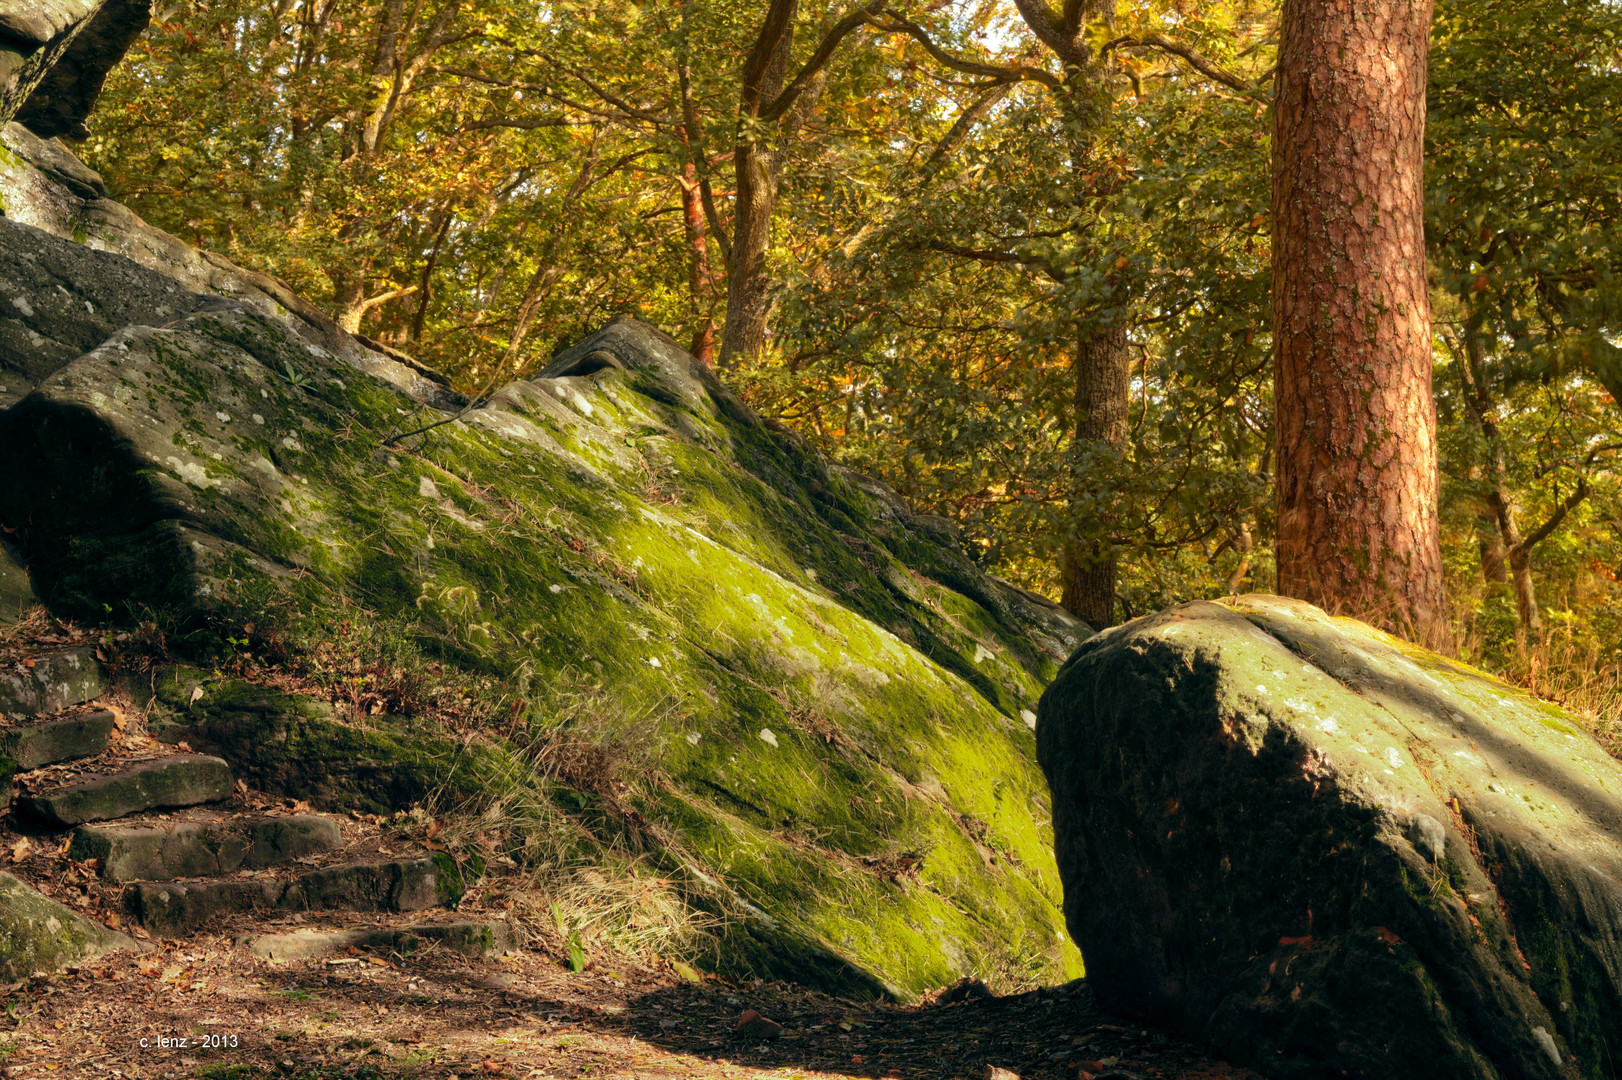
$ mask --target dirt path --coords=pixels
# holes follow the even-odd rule
[[[795,1080],[847,1077],[880,1080],[980,1080],[989,1064],[1012,1070],[1027,1080],[1081,1080],[1081,1069],[1111,1077],[1205,1080],[1252,1075],[1214,1062],[1159,1034],[1114,1023],[1096,1009],[1084,984],[934,1007],[859,1005],[785,984],[740,986],[715,980],[693,985],[660,966],[606,959],[576,975],[545,951],[527,951],[480,963],[444,953],[386,958],[359,955],[284,964],[263,961],[219,938],[104,962],[10,988],[0,1020],[0,1067],[7,1077],[126,1077],[159,1080],[256,1080],[262,1078],[384,1080],[660,1077]],[[738,1018],[749,1007],[784,1025],[781,1036],[765,1042],[735,1037]]]

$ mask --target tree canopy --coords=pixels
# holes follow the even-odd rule
[[[117,196],[162,227],[288,281],[345,325],[444,370],[469,393],[536,371],[558,347],[619,312],[635,312],[691,345],[762,411],[961,527],[966,548],[996,573],[1056,597],[1067,543],[1114,560],[1120,618],[1184,599],[1274,587],[1274,449],[1268,160],[1281,12],[1267,0],[1140,0],[1052,7],[1040,0],[494,2],[471,0],[184,0],[164,6],[108,87],[85,148]],[[1622,358],[1615,340],[1622,150],[1616,128],[1622,14],[1602,0],[1441,0],[1431,35],[1424,209],[1448,595],[1461,649],[1530,675],[1528,652],[1550,636],[1605,661],[1622,611],[1615,465]],[[1125,437],[1088,439],[1076,370],[1088,342],[1118,331],[1125,350]]]

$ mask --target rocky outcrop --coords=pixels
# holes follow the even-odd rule
[[[107,76],[150,21],[150,0],[0,0],[0,126],[15,118],[39,136],[83,138],[88,134],[85,123]]]
[[[1077,652],[1040,702],[1039,754],[1054,794],[1054,825],[1067,916],[1101,1003],[1146,1019],[1167,1020],[1275,1077],[1492,1078],[1617,1077],[1622,1016],[1622,768],[1563,711],[1468,668],[1295,601],[1253,597],[1178,607],[1096,635]]]
[[[562,355],[538,378],[515,383],[471,407],[432,375],[341,331],[274,280],[189,249],[108,200],[60,145],[8,126],[0,182],[9,220],[0,221],[0,387],[0,518],[40,597],[64,616],[160,623],[177,647],[207,652],[252,625],[306,643],[357,617],[397,647],[467,678],[500,678],[536,730],[575,717],[556,737],[602,747],[658,780],[618,824],[726,922],[722,969],[799,978],[853,994],[907,994],[969,975],[1073,976],[1078,963],[1062,929],[1032,728],[1039,689],[1089,630],[1050,604],[987,576],[960,550],[947,522],[915,513],[887,488],[829,465],[792,435],[763,423],[667,336],[621,319]],[[201,673],[148,680],[154,730],[221,757],[258,788],[334,808],[390,811],[432,792],[474,798],[482,785],[525,783],[509,749],[383,715],[356,726],[323,704]],[[584,781],[573,805],[598,821],[604,808]]]

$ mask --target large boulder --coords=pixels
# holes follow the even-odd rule
[[[1356,623],[1277,597],[1182,605],[1097,635],[1081,647],[1041,699],[1039,757],[1051,784],[1066,916],[1101,1002],[1134,1016],[1169,1022],[1275,1077],[1533,1078],[1622,1076],[1622,768],[1567,714],[1495,679]]]
[[[635,320],[618,320],[560,356],[540,377],[514,383],[472,407],[409,362],[343,333],[276,282],[195,252],[100,197],[54,142],[28,139],[15,125],[4,134],[23,164],[0,162],[0,186],[33,224],[0,220],[0,332],[7,335],[0,385],[0,515],[46,604],[77,619],[158,620],[178,646],[206,652],[245,631],[320,644],[355,623],[442,671],[443,682],[501,680],[526,738],[542,732],[608,764],[578,776],[569,809],[644,850],[682,890],[722,919],[721,970],[805,979],[848,994],[912,993],[969,975],[1067,979],[1080,969],[1063,929],[1033,731],[1038,693],[1089,629],[1050,604],[987,576],[960,550],[948,524],[913,511],[886,487],[838,468],[751,412],[669,337]],[[262,788],[335,803],[423,797],[427,748],[466,741],[408,718],[372,717],[364,724],[221,678],[157,680],[154,727],[225,758]],[[621,804],[616,769],[646,778],[633,805]],[[511,761],[499,740],[481,739],[485,761]],[[350,748],[330,761],[316,747]]]

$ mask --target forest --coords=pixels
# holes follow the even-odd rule
[[[0,0],[0,1072],[221,1080],[723,1077],[750,1080],[1622,1080],[1622,199],[1622,5],[1593,0]]]
[[[759,410],[958,526],[982,566],[1059,599],[1067,550],[1118,567],[1113,603],[1092,599],[1091,621],[1113,623],[1184,600],[1276,588],[1269,147],[1280,11],[1265,2],[1066,4],[1063,29],[1043,26],[1040,3],[822,4],[646,3],[218,2],[166,5],[107,85],[85,155],[129,206],[178,236],[285,279],[351,329],[442,369],[470,394],[540,370],[555,351],[613,315],[630,311],[675,335]],[[1609,722],[1618,674],[1617,387],[1615,236],[1622,162],[1613,125],[1621,16],[1607,3],[1441,0],[1432,22],[1424,159],[1424,221],[1448,620],[1458,655]],[[1090,415],[1076,376],[1107,352],[1128,384],[1125,416]]]

